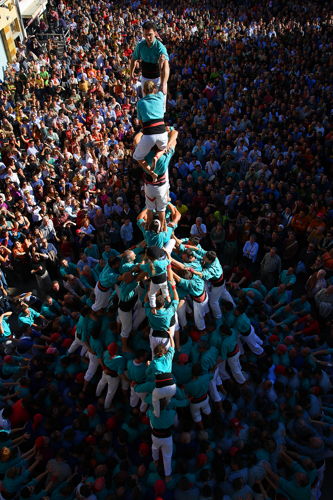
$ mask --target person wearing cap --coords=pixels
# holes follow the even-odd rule
[[[225,325],[220,326],[220,332],[222,337],[221,356],[221,361],[218,366],[219,366],[219,370],[222,381],[224,381],[230,378],[229,374],[226,370],[226,362],[228,362],[228,365],[235,380],[238,384],[243,384],[247,381],[243,373],[239,360],[240,355],[240,351],[238,343],[238,335],[236,330]]]
[[[130,74],[132,79],[134,79],[134,75],[137,65],[137,61],[141,60],[142,69],[141,84],[144,97],[146,92],[144,85],[146,81],[153,81],[156,86],[160,88],[165,96],[167,93],[167,84],[170,70],[169,67],[169,58],[166,47],[162,43],[156,36],[156,27],[154,23],[150,21],[146,21],[143,26],[143,33],[144,39],[137,44],[131,58],[130,65]]]
[[[119,270],[120,264],[120,260],[118,256],[114,256],[109,258],[107,265],[106,264],[101,273],[94,289],[95,298],[95,302],[92,306],[93,311],[97,312],[103,309],[107,308],[114,285],[120,280]]]
[[[209,394],[208,396],[210,382],[214,376],[211,372],[207,373],[203,373],[201,365],[198,363],[192,366],[192,380],[185,385],[185,391],[188,396],[190,400],[190,410],[192,417],[193,421],[198,425],[198,427],[203,429],[203,426],[201,412],[208,416],[211,414],[211,409],[209,401]]]
[[[164,110],[165,97],[162,91],[158,91],[153,81],[149,80],[144,83],[144,93],[146,94],[137,104],[137,116],[142,126],[142,137],[137,143],[133,155],[133,157],[148,175],[150,175],[153,181],[157,181],[158,175],[155,171],[157,162],[166,151],[168,143],[168,134],[164,120]],[[157,150],[153,156],[150,167],[145,159],[155,145]]]
[[[152,437],[152,456],[156,466],[158,463],[160,450],[162,454],[164,469],[164,473],[166,481],[170,481],[172,472],[172,460],[173,448],[172,429],[175,422],[176,414],[176,410],[167,408],[167,402],[163,398],[160,404],[161,408],[159,416],[156,416],[154,411],[150,409],[146,412],[150,422]]]
[[[203,334],[206,331],[205,316],[208,312],[208,295],[205,289],[205,284],[204,280],[192,272],[192,270],[186,269],[187,270],[181,271],[182,277],[175,273],[174,274],[174,279],[178,285],[180,290],[187,294],[189,294],[193,302],[194,320],[197,330]],[[181,315],[181,310],[185,311],[186,303],[178,311]]]
[[[167,257],[167,255],[164,250],[157,247],[147,247],[144,260],[139,266],[140,271],[147,273],[151,281],[148,292],[149,304],[154,314],[156,311],[156,296],[159,291],[162,293],[163,297],[167,302],[171,302],[167,280],[167,271],[170,261]]]
[[[158,418],[160,414],[160,400],[165,398],[168,403],[175,394],[176,392],[176,386],[172,371],[172,362],[175,351],[175,342],[169,330],[168,332],[170,343],[170,347],[166,348],[163,344],[159,344],[154,348],[152,361],[148,365],[146,372],[147,381],[155,381],[155,387],[152,393],[152,400],[154,415]]]
[[[99,397],[107,385],[107,393],[104,402],[104,408],[109,409],[112,403],[115,394],[121,380],[122,389],[126,390],[128,386],[128,382],[124,380],[123,374],[125,370],[126,362],[125,358],[120,354],[118,354],[118,345],[114,342],[108,346],[107,351],[104,351],[102,361],[102,367],[103,371],[102,376],[96,388],[96,396]]]
[[[168,143],[166,151],[157,161],[153,172],[158,176],[154,180],[150,174],[153,158],[156,151],[156,147],[151,150],[145,158],[145,162],[149,165],[149,172],[144,175],[144,185],[147,215],[147,225],[149,226],[153,219],[154,212],[157,212],[161,227],[164,228],[167,219],[166,216],[166,211],[169,199],[169,175],[168,168],[171,160],[175,152],[177,141],[178,132],[171,127],[168,127]],[[142,134],[140,131],[134,138],[134,147],[141,140]]]
[[[150,328],[150,333],[149,337],[150,347],[153,353],[156,345],[163,344],[167,349],[170,345],[169,336],[169,331],[173,337],[175,332],[177,310],[179,303],[179,299],[175,283],[173,280],[173,272],[168,268],[168,278],[173,294],[173,299],[167,303],[162,295],[157,296],[156,301],[156,309],[154,313],[148,301],[148,293],[145,298],[145,309]],[[178,334],[176,340],[178,344]]]
[[[147,355],[144,349],[136,352],[135,358],[128,361],[127,364],[126,376],[130,383],[130,407],[135,408],[140,401],[140,412],[144,414],[148,406],[145,402],[146,393],[140,393],[135,391],[135,385],[144,383],[146,379],[145,375],[146,369],[146,361]]]

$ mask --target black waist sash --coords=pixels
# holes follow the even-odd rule
[[[160,77],[160,71],[159,64],[157,63],[151,63],[143,61],[142,62],[142,75],[144,78],[151,79],[155,79]]]

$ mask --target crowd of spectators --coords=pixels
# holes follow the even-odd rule
[[[51,0],[44,20],[35,23],[36,33],[68,33],[64,52],[60,54],[54,39],[42,43],[36,35],[18,44],[17,60],[8,67],[0,87],[0,332],[1,336],[0,447],[1,494],[4,499],[99,500],[271,499],[312,500],[320,497],[326,458],[332,456],[333,393],[332,389],[333,319],[332,74],[332,18],[328,2],[275,0],[122,2]],[[196,327],[190,310],[177,335],[172,368],[178,391],[164,410],[174,420],[172,474],[151,450],[151,394],[136,387],[146,381],[131,374],[131,365],[144,367],[151,358],[147,318],[123,343],[119,333],[116,293],[104,315],[93,311],[95,285],[111,258],[132,258],[127,250],[134,247],[135,259],[144,246],[138,221],[144,208],[142,171],[132,158],[134,136],[140,129],[135,106],[141,95],[139,68],[133,80],[129,73],[130,60],[145,20],[154,20],[171,59],[165,120],[178,131],[178,144],[170,166],[170,211],[181,216],[174,229],[177,242],[173,256],[194,268],[203,249],[215,251],[223,267],[226,289],[220,319],[208,313],[205,330]],[[115,375],[117,386],[110,399],[104,397],[103,363],[107,357],[119,358]],[[209,394],[203,414],[191,411],[199,379]],[[226,364],[226,351],[236,331],[240,355],[238,367]],[[25,292],[16,296],[8,292],[19,283]],[[93,374],[90,353],[98,360]],[[175,302],[178,286],[169,292]],[[190,244],[181,256],[183,243]]]

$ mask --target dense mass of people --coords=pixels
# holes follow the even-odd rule
[[[327,458],[332,456],[333,277],[332,116],[332,20],[328,2],[275,0],[123,2],[51,0],[44,19],[34,23],[35,33],[68,33],[63,54],[52,37],[44,45],[36,35],[18,45],[17,60],[7,68],[0,86],[0,338],[1,342],[0,461],[1,496],[5,499],[174,500],[319,499]],[[11,293],[19,285],[21,294]]]

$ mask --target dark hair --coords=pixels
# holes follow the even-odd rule
[[[163,295],[158,295],[156,298],[156,308],[158,309],[164,306],[165,303]]]
[[[213,262],[216,258],[217,256],[215,252],[213,251],[207,251],[207,253],[205,255],[210,262]]]
[[[143,30],[147,30],[147,31],[152,29],[152,30],[156,31],[156,27],[154,23],[150,21],[146,21],[143,25]]]

